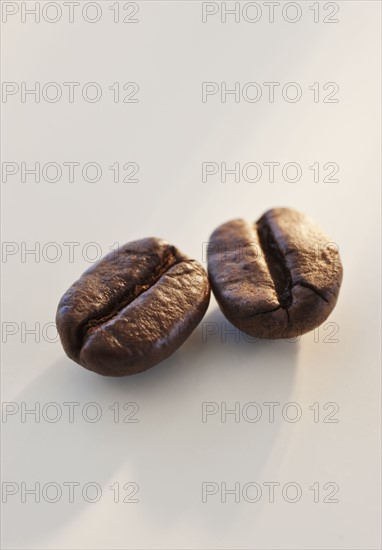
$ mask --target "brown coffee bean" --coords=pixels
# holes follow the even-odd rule
[[[210,294],[210,288],[206,272],[199,263],[186,257],[172,245],[155,238],[148,238],[130,243],[107,255],[83,274],[80,279],[71,286],[61,299],[57,310],[56,323],[63,347],[69,357],[87,369],[106,376],[121,376],[133,374],[146,370],[168,357],[185,341],[201,320],[208,306]]]
[[[228,222],[218,227],[211,236],[208,248],[208,271],[213,292],[224,314],[231,323],[246,333],[259,338],[289,338],[299,336],[315,328],[325,321],[336,304],[342,279],[342,267],[337,246],[304,214],[288,208],[276,208],[268,211],[255,223],[239,219]]]

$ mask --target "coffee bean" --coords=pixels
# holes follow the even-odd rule
[[[208,271],[213,292],[224,314],[231,323],[249,335],[261,338],[290,338],[299,336],[319,326],[329,315],[336,304],[342,279],[342,267],[337,246],[301,212],[287,208],[276,208],[268,211],[254,224],[239,218],[219,226],[212,235],[208,247]]]
[[[173,246],[159,239],[147,238],[124,245],[117,251],[110,253],[89,269],[65,293],[58,306],[56,324],[65,351],[69,357],[87,369],[106,376],[121,376],[133,374],[146,370],[168,357],[184,342],[202,319],[209,303],[210,289],[206,272],[200,264],[188,258]]]

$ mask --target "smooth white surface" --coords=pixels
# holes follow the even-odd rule
[[[19,407],[56,402],[64,414],[57,424],[17,413],[2,419],[2,480],[19,484],[79,482],[99,484],[103,491],[98,503],[87,503],[78,493],[71,504],[65,492],[58,503],[22,501],[20,493],[9,497],[2,510],[2,543],[4,548],[78,549],[149,548],[380,549],[380,305],[380,2],[339,2],[339,24],[312,24],[311,2],[302,2],[303,18],[294,25],[277,18],[273,25],[264,18],[257,24],[221,22],[219,15],[202,24],[200,2],[158,2],[141,2],[137,24],[113,24],[108,2],[99,2],[104,11],[100,22],[22,23],[17,15],[2,25],[3,82],[98,82],[104,88],[101,102],[21,102],[19,93],[3,103],[3,163],[98,162],[104,174],[100,181],[21,182],[18,175],[2,183],[2,239],[19,247],[59,243],[63,256],[56,264],[17,253],[2,262],[2,324],[13,322],[18,332],[8,337],[2,352],[2,399]],[[320,332],[307,334],[298,342],[247,342],[241,334],[225,336],[225,322],[213,299],[204,321],[184,346],[166,362],[141,375],[121,380],[106,379],[85,371],[65,357],[60,344],[44,340],[43,327],[54,320],[58,299],[89,264],[80,253],[88,242],[96,242],[104,254],[116,244],[151,235],[164,237],[203,262],[203,245],[216,225],[238,216],[254,220],[272,206],[293,206],[311,215],[339,246],[345,273],[339,301],[329,320],[333,325]],[[202,81],[235,83],[298,82],[305,92],[297,104],[277,99],[273,102],[220,102],[217,95],[202,103]],[[300,182],[266,181],[202,180],[202,162],[246,162],[298,162],[304,171]],[[220,492],[202,503],[202,482],[226,483],[228,488],[256,481],[264,491],[258,503],[236,502],[231,494],[223,504]],[[227,403],[227,408],[256,401],[264,414],[256,424],[228,415],[224,424],[216,414],[202,423],[202,402]],[[270,503],[263,482],[298,483],[303,493],[300,502],[288,503],[276,489],[274,503]],[[133,81],[140,83],[139,104],[113,103],[109,85]],[[114,183],[108,166],[129,161],[140,163],[139,183]],[[313,103],[309,85],[334,81],[339,84],[338,103]],[[340,166],[338,183],[314,183],[309,165],[332,161]],[[139,484],[138,503],[114,503],[110,486],[117,481],[121,488],[129,481]],[[137,402],[139,423],[114,422],[111,404]],[[333,503],[313,502],[312,484],[338,483],[338,503]],[[313,422],[312,404],[338,403],[337,423]],[[303,412],[300,422],[287,422],[279,412],[287,402],[296,402]],[[96,423],[86,422],[80,412],[88,402],[98,403],[103,417]],[[28,330],[41,323],[41,341],[31,334],[22,339],[22,322]],[[69,422],[64,402],[78,402],[74,423]],[[274,423],[269,422],[266,402],[279,402]],[[79,242],[70,263],[66,242]],[[216,327],[217,334],[202,338],[207,328]],[[337,324],[336,336],[327,336]]]

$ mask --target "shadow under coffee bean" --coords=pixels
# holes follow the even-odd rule
[[[66,292],[59,303],[56,318],[57,328],[65,351],[69,357],[87,369],[103,375],[114,376],[130,375],[146,370],[168,357],[186,340],[202,319],[208,307],[210,295],[210,286],[206,272],[199,263],[185,256],[173,246],[157,238],[147,238],[130,243],[109,254],[89,269]]]
[[[337,246],[305,215],[295,210],[286,208],[276,208],[268,211],[254,224],[240,218],[223,224],[212,233],[208,247],[208,269],[210,281],[214,294],[226,318],[239,329],[252,336],[271,339],[296,337],[314,329],[326,320],[336,304],[342,280],[342,267]]]

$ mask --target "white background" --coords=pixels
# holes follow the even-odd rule
[[[337,23],[323,23],[333,7],[320,5],[319,22],[314,24],[313,2],[300,2],[301,19],[295,23],[287,22],[278,6],[273,24],[269,22],[268,8],[259,2],[263,14],[256,24],[230,16],[222,23],[221,10],[202,23],[202,2],[140,2],[136,23],[114,23],[110,2],[101,1],[102,16],[97,23],[85,22],[78,7],[72,24],[65,10],[58,22],[21,20],[21,9],[2,23],[2,80],[31,88],[37,83],[58,82],[64,95],[56,104],[15,93],[2,99],[3,162],[15,162],[19,173],[2,180],[2,238],[7,250],[2,260],[2,399],[8,412],[2,419],[2,481],[17,483],[18,493],[8,496],[2,508],[2,543],[4,548],[181,549],[380,549],[380,429],[379,326],[380,124],[380,2],[338,1]],[[59,297],[90,264],[89,259],[119,244],[148,236],[163,237],[203,263],[203,244],[217,225],[238,216],[254,220],[273,206],[293,206],[312,216],[339,246],[345,277],[338,302],[326,325],[294,342],[248,342],[241,333],[231,334],[213,299],[203,322],[181,349],[160,365],[140,375],[124,379],[106,379],[82,369],[66,358],[52,326]],[[21,180],[21,162],[29,169],[36,163],[97,162],[103,173],[98,183],[84,181],[79,171],[71,184],[65,170],[59,182]],[[202,102],[202,81],[233,84],[259,83],[264,95],[256,103],[228,96],[224,103],[219,93]],[[202,181],[202,162],[260,164],[264,172],[257,183],[216,175]],[[36,484],[56,483],[64,492],[57,503],[29,495],[22,501],[21,487]],[[284,180],[280,168],[271,183],[263,162],[298,163],[303,174],[297,183]],[[139,84],[138,103],[114,102],[110,85],[134,81]],[[139,182],[114,182],[109,165],[137,162]],[[325,91],[315,103],[309,86],[335,81],[339,87],[335,103],[324,103]],[[312,164],[338,163],[337,182],[313,180]],[[83,84],[96,81],[102,88],[101,100],[92,104],[80,96]],[[302,97],[295,103],[284,100],[280,91],[288,81],[301,85]],[[90,481],[103,488],[97,503],[86,502],[80,490]],[[257,482],[263,490],[258,502],[248,502],[241,491],[248,482]],[[281,495],[283,486],[292,481],[301,488],[301,499],[293,504]],[[298,422],[290,422],[281,415],[284,405],[295,401],[303,414]],[[123,503],[124,483],[137,483],[139,503]],[[96,402],[103,416],[93,424],[82,416],[87,403]],[[137,423],[124,423],[126,402],[138,403]],[[56,423],[47,421],[46,403],[54,402],[63,415]],[[203,402],[216,402],[220,412],[202,421]],[[63,82],[80,82],[73,104],[69,102]],[[204,482],[218,483],[218,492],[201,502]],[[247,421],[254,411],[243,407],[255,401],[263,413],[258,422]],[[333,503],[324,502],[330,481],[340,487]],[[69,503],[65,482],[79,482],[73,503]],[[223,401],[229,409],[239,406],[240,417],[220,415]],[[279,82],[272,104],[263,82]],[[339,405],[332,422],[323,422],[333,408],[323,409],[331,401]],[[271,504],[265,482],[280,483]],[[38,402],[43,413],[22,417],[22,409],[35,407]],[[222,496],[222,482],[231,490],[239,482],[240,494]],[[113,503],[112,483],[120,484],[120,503]],[[69,421],[67,402],[77,402],[73,423]],[[277,402],[274,421],[270,423],[268,402]],[[118,423],[113,417],[113,402],[123,411]],[[316,482],[321,490],[317,504],[310,488]],[[319,422],[314,422],[312,404],[319,403]],[[66,243],[76,243],[72,262]],[[37,249],[36,254],[25,254],[25,249]],[[57,248],[62,256],[52,262]]]

